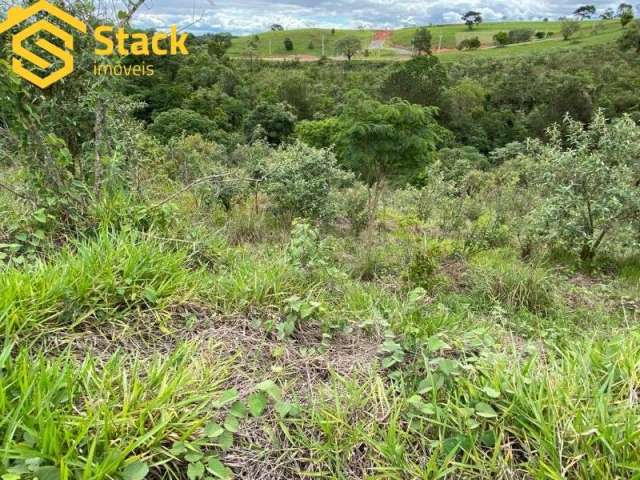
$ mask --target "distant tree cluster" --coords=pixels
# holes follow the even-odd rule
[[[463,21],[467,26],[469,30],[472,30],[474,26],[478,25],[483,22],[482,13],[475,11],[468,11],[461,17]]]
[[[473,50],[477,49],[481,47],[481,43],[478,37],[476,36],[474,37],[468,38],[463,40],[458,44],[457,49],[460,50]]]
[[[412,45],[416,54],[419,55],[425,54],[430,55],[432,54],[432,34],[426,27],[422,27],[417,30],[415,35],[412,41]]]
[[[354,36],[346,36],[336,41],[335,46],[335,50],[338,55],[344,55],[350,62],[354,56],[362,51],[362,45],[361,41],[358,37]]]

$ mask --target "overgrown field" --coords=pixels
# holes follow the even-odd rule
[[[154,78],[96,79],[87,73],[96,59],[78,47],[77,72],[43,93],[12,76],[4,49],[0,61],[0,397],[0,476],[2,480],[283,479],[637,479],[640,473],[640,60],[633,44],[640,23],[619,44],[500,59],[472,59],[444,64],[428,55],[399,64],[276,64],[233,60],[204,39],[192,39],[188,58],[157,58]]]

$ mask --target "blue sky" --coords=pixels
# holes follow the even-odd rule
[[[482,12],[486,21],[521,19],[541,19],[546,17],[553,19],[569,14],[583,3],[573,1],[517,0],[431,0],[400,1],[396,0],[279,0],[275,1],[261,0],[147,0],[135,19],[136,26],[161,28],[175,23],[194,32],[209,32],[226,31],[236,34],[245,34],[266,31],[272,23],[282,24],[286,29],[313,27],[360,28],[382,28],[459,22],[460,15],[470,9]],[[617,7],[617,2],[592,2],[601,11],[608,7]]]

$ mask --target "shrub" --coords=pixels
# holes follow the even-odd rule
[[[472,273],[472,282],[474,290],[492,302],[517,309],[525,309],[536,314],[545,314],[552,310],[556,302],[555,288],[552,274],[547,270],[537,267],[531,267],[517,263],[511,263],[501,260],[492,265],[484,265],[475,268]]]
[[[498,47],[503,47],[509,44],[510,43],[509,34],[506,32],[499,32],[493,36],[494,41]]]
[[[509,31],[508,35],[510,43],[519,43],[526,42],[530,41],[534,34],[534,30],[528,29],[517,29]]]
[[[275,152],[271,157],[265,189],[270,196],[270,200],[275,213],[288,218],[301,217],[317,220],[329,220],[335,216],[336,208],[332,194],[334,189],[351,181],[352,177],[338,167],[335,155],[329,150],[310,147],[300,142],[296,142]]]
[[[609,124],[599,111],[589,127],[568,118],[564,121],[565,135],[557,127],[549,130],[550,143],[536,146],[538,151],[532,155],[532,161],[540,166],[539,180],[543,191],[544,201],[536,213],[538,235],[580,254],[580,258],[587,263],[593,260],[601,245],[622,231],[637,228],[640,209],[639,174],[637,160],[640,156],[640,128],[627,115]]]
[[[385,99],[401,98],[415,104],[426,105],[440,105],[448,81],[446,69],[435,56],[422,56],[409,60],[408,62],[396,65],[385,80],[381,88],[381,92]]]
[[[480,48],[481,44],[481,43],[478,37],[476,36],[477,37],[468,38],[461,41],[457,46],[458,50],[463,50],[467,49],[472,50]]]
[[[278,145],[294,131],[296,117],[293,112],[291,106],[284,102],[275,104],[267,102],[261,102],[257,106],[249,115],[245,122],[245,131],[248,137],[253,141],[258,140],[261,136],[273,145]]]
[[[580,22],[575,20],[565,19],[561,25],[561,33],[565,41],[567,40],[576,33],[580,30]]]
[[[482,212],[477,219],[472,224],[469,231],[466,235],[464,241],[464,249],[468,252],[476,252],[506,245],[510,238],[508,228],[500,219],[494,211]]]
[[[204,176],[210,173],[210,167],[212,163],[221,162],[225,157],[225,152],[224,148],[217,144],[204,139],[200,134],[188,135],[190,136],[175,137],[169,140],[166,150],[165,160],[162,165],[171,179],[187,183]]]
[[[337,195],[336,202],[338,206],[338,211],[350,224],[352,232],[357,235],[362,232],[366,228],[368,221],[368,212],[369,190],[361,183],[359,182],[352,187],[342,191]]]
[[[198,133],[207,138],[212,139],[216,137],[216,125],[212,120],[192,110],[177,108],[158,114],[149,128],[150,132],[158,139],[162,142],[166,142],[175,137],[185,134],[194,134]]]

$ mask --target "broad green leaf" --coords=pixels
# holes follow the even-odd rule
[[[486,386],[482,390],[486,395],[493,399],[496,399],[500,397],[500,392],[490,387]]]
[[[143,480],[147,475],[149,471],[148,465],[145,462],[137,461],[126,466],[121,473],[122,480]]]
[[[203,454],[202,452],[190,452],[184,456],[184,458],[187,462],[192,463],[196,462],[202,459],[204,455]]]
[[[234,475],[232,471],[227,467],[217,458],[212,456],[213,457],[209,457],[207,468],[209,472],[213,474],[217,478],[224,480],[232,479]]]
[[[225,390],[222,394],[220,398],[213,402],[214,408],[219,408],[238,399],[239,393],[237,389],[233,388],[231,389]]]
[[[257,392],[248,397],[247,403],[249,410],[252,416],[257,417],[261,415],[266,407],[268,402],[266,397],[262,392]]]
[[[480,416],[486,418],[492,418],[497,417],[497,413],[495,411],[492,406],[484,402],[478,402],[475,407],[476,413]]]
[[[236,417],[241,419],[246,417],[248,412],[247,408],[244,403],[240,401],[236,401],[232,406],[230,410],[230,414]]]
[[[204,466],[202,462],[198,462],[194,463],[189,463],[187,470],[187,475],[190,480],[197,480],[201,478],[204,474]]]
[[[439,369],[446,375],[450,375],[454,373],[457,369],[459,365],[459,364],[456,360],[448,359],[442,359],[439,363]]]
[[[275,401],[280,401],[282,396],[280,388],[271,380],[266,380],[255,386],[256,390],[262,391],[266,393]]]
[[[205,427],[204,432],[207,437],[212,438],[216,438],[220,436],[224,432],[224,428],[217,423],[215,422],[209,422]]]
[[[287,402],[278,402],[275,406],[276,412],[283,418],[288,416],[293,417],[298,416],[300,412],[300,408],[298,405]]]
[[[224,450],[230,449],[233,444],[233,435],[232,433],[228,431],[224,431],[224,433],[218,437],[217,442],[220,447]]]
[[[449,349],[450,347],[449,345],[439,338],[440,337],[432,336],[434,337],[430,337],[427,341],[427,346],[429,350],[429,351],[434,352],[445,349]]]
[[[412,395],[407,401],[411,406],[421,413],[425,415],[433,415],[436,413],[436,409],[434,405],[430,403],[426,403],[419,395]]]
[[[187,448],[184,442],[179,441],[174,443],[170,451],[174,455],[179,455],[187,451]]]
[[[232,433],[236,433],[238,431],[239,427],[239,422],[237,418],[232,415],[228,415],[230,416],[227,416],[224,422],[224,428],[228,431]]]

